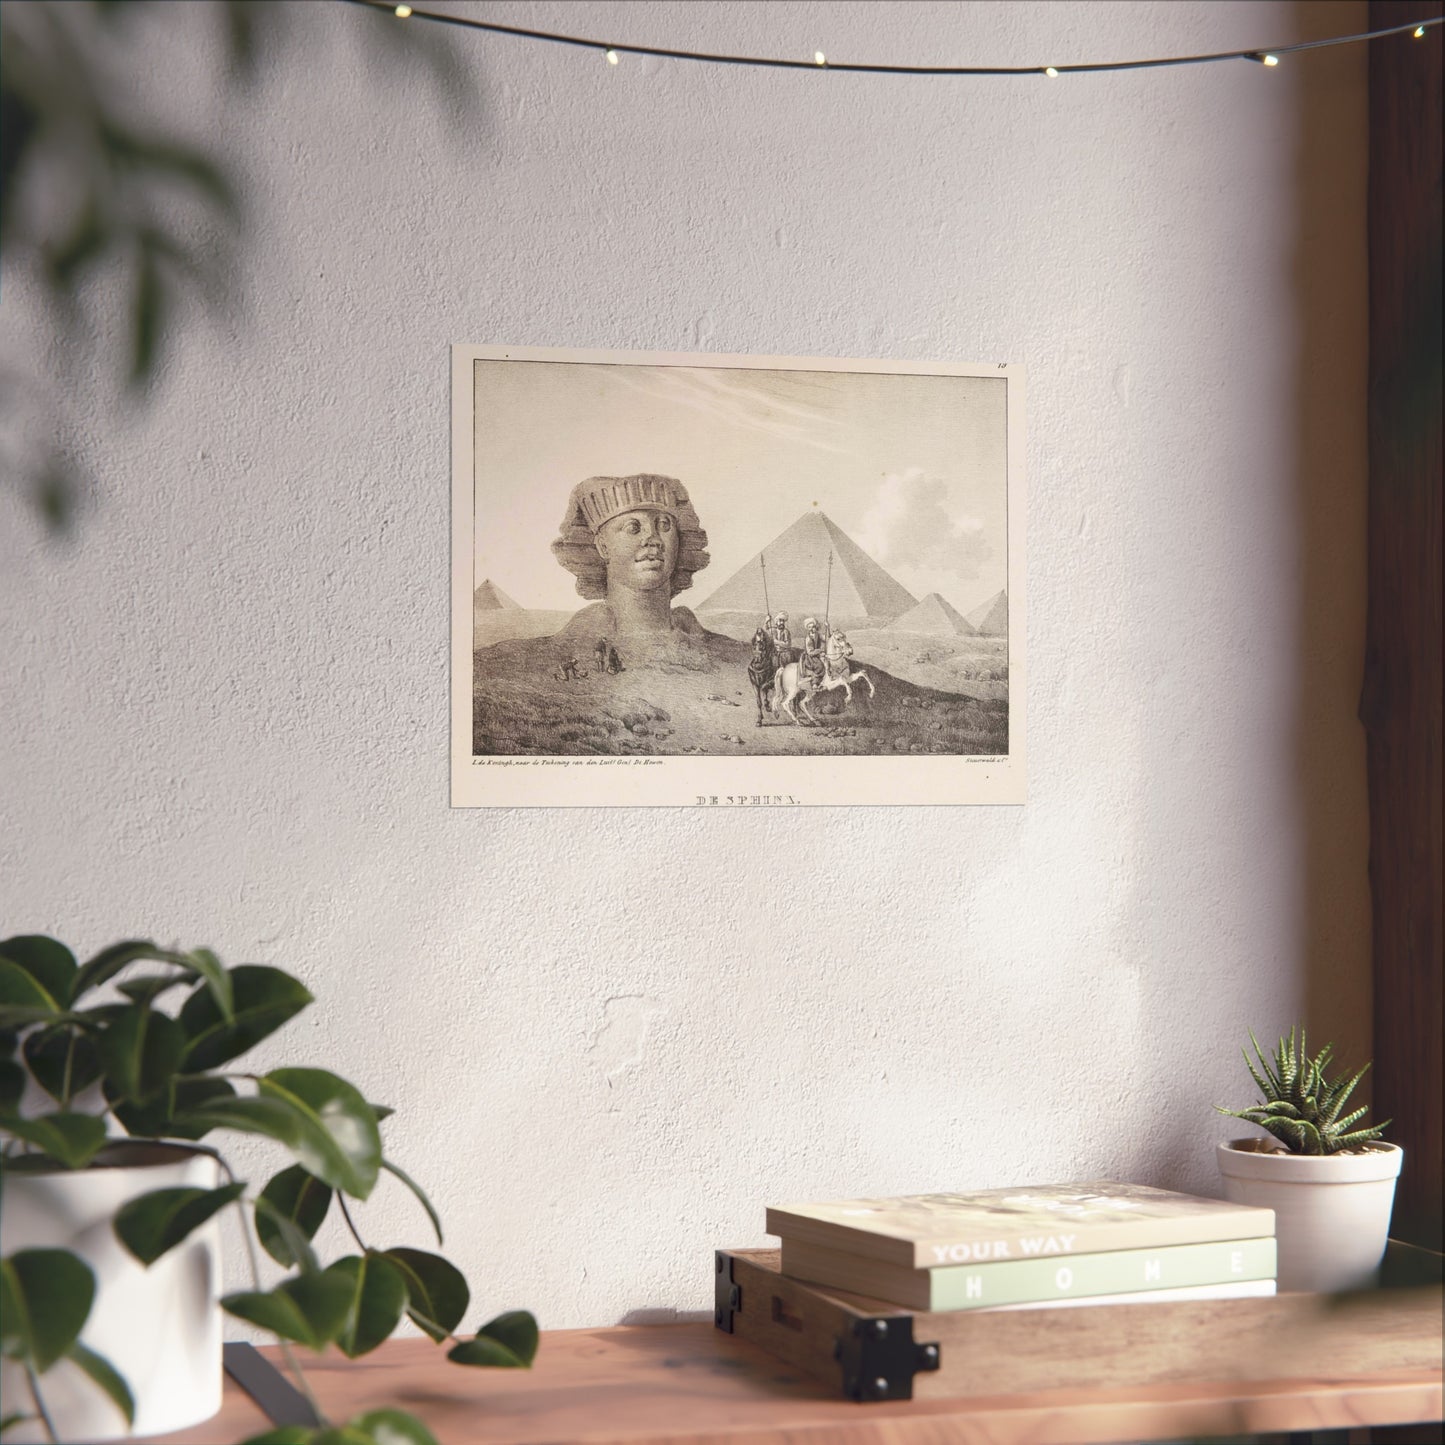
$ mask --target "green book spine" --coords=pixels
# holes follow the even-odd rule
[[[945,1266],[926,1271],[931,1291],[931,1310],[958,1310],[1050,1300],[1274,1278],[1276,1273],[1276,1241],[1272,1236],[1143,1250],[1129,1250],[981,1264],[976,1266]]]

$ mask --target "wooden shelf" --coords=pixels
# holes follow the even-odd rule
[[[1442,1384],[1440,1367],[1244,1382],[1173,1383],[1126,1389],[1077,1389],[863,1404],[839,1401],[821,1383],[755,1347],[703,1323],[545,1332],[535,1367],[527,1372],[472,1370],[451,1365],[429,1340],[393,1340],[359,1362],[331,1354],[306,1366],[321,1407],[338,1420],[384,1404],[404,1408],[424,1418],[442,1445],[522,1445],[526,1442],[574,1442],[578,1445],[942,1445],[1052,1445],[1337,1429],[1441,1419]],[[193,1430],[163,1437],[168,1445],[222,1445],[261,1431],[269,1424],[250,1400],[229,1381],[221,1415]]]

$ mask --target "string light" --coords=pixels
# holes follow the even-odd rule
[[[1371,41],[1408,32],[1418,39],[1431,29],[1445,24],[1445,17],[1283,46],[1135,60],[1048,66],[991,66],[898,65],[825,61],[820,50],[811,61],[691,51],[641,45],[611,45],[593,39],[514,26],[457,15],[392,5],[389,0],[344,0],[350,4],[456,27],[603,52],[612,64],[619,53],[720,65],[782,69],[801,69],[859,73],[963,76],[1058,75],[1148,69],[1241,60],[1276,66],[1282,56],[1308,50]]]

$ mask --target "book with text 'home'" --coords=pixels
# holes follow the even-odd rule
[[[1273,1280],[1276,1272],[1276,1241],[1272,1235],[1195,1244],[918,1269],[862,1257],[787,1238],[781,1244],[781,1272],[796,1279],[888,1301],[922,1311],[952,1311],[1187,1288]]]
[[[780,1237],[917,1269],[1261,1237],[1274,1235],[1274,1211],[1123,1182],[1099,1181],[1057,1186],[1028,1186],[963,1194],[947,1193],[777,1206],[766,1209],[766,1231]]]

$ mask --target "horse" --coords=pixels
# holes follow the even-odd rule
[[[777,666],[776,651],[771,637],[765,628],[759,627],[752,638],[752,653],[748,668],[748,677],[755,689],[758,713],[756,726],[762,727],[763,723],[763,705],[764,693],[772,688]]]
[[[773,679],[772,711],[776,714],[784,710],[795,724],[801,725],[792,705],[796,700],[811,724],[819,724],[808,705],[808,697],[815,692],[830,691],[842,687],[845,693],[844,706],[852,701],[851,683],[861,681],[868,685],[870,699],[877,694],[870,677],[861,669],[851,672],[848,665],[854,649],[840,633],[829,638],[824,675],[819,681],[803,671],[799,662],[790,662],[778,668]]]

